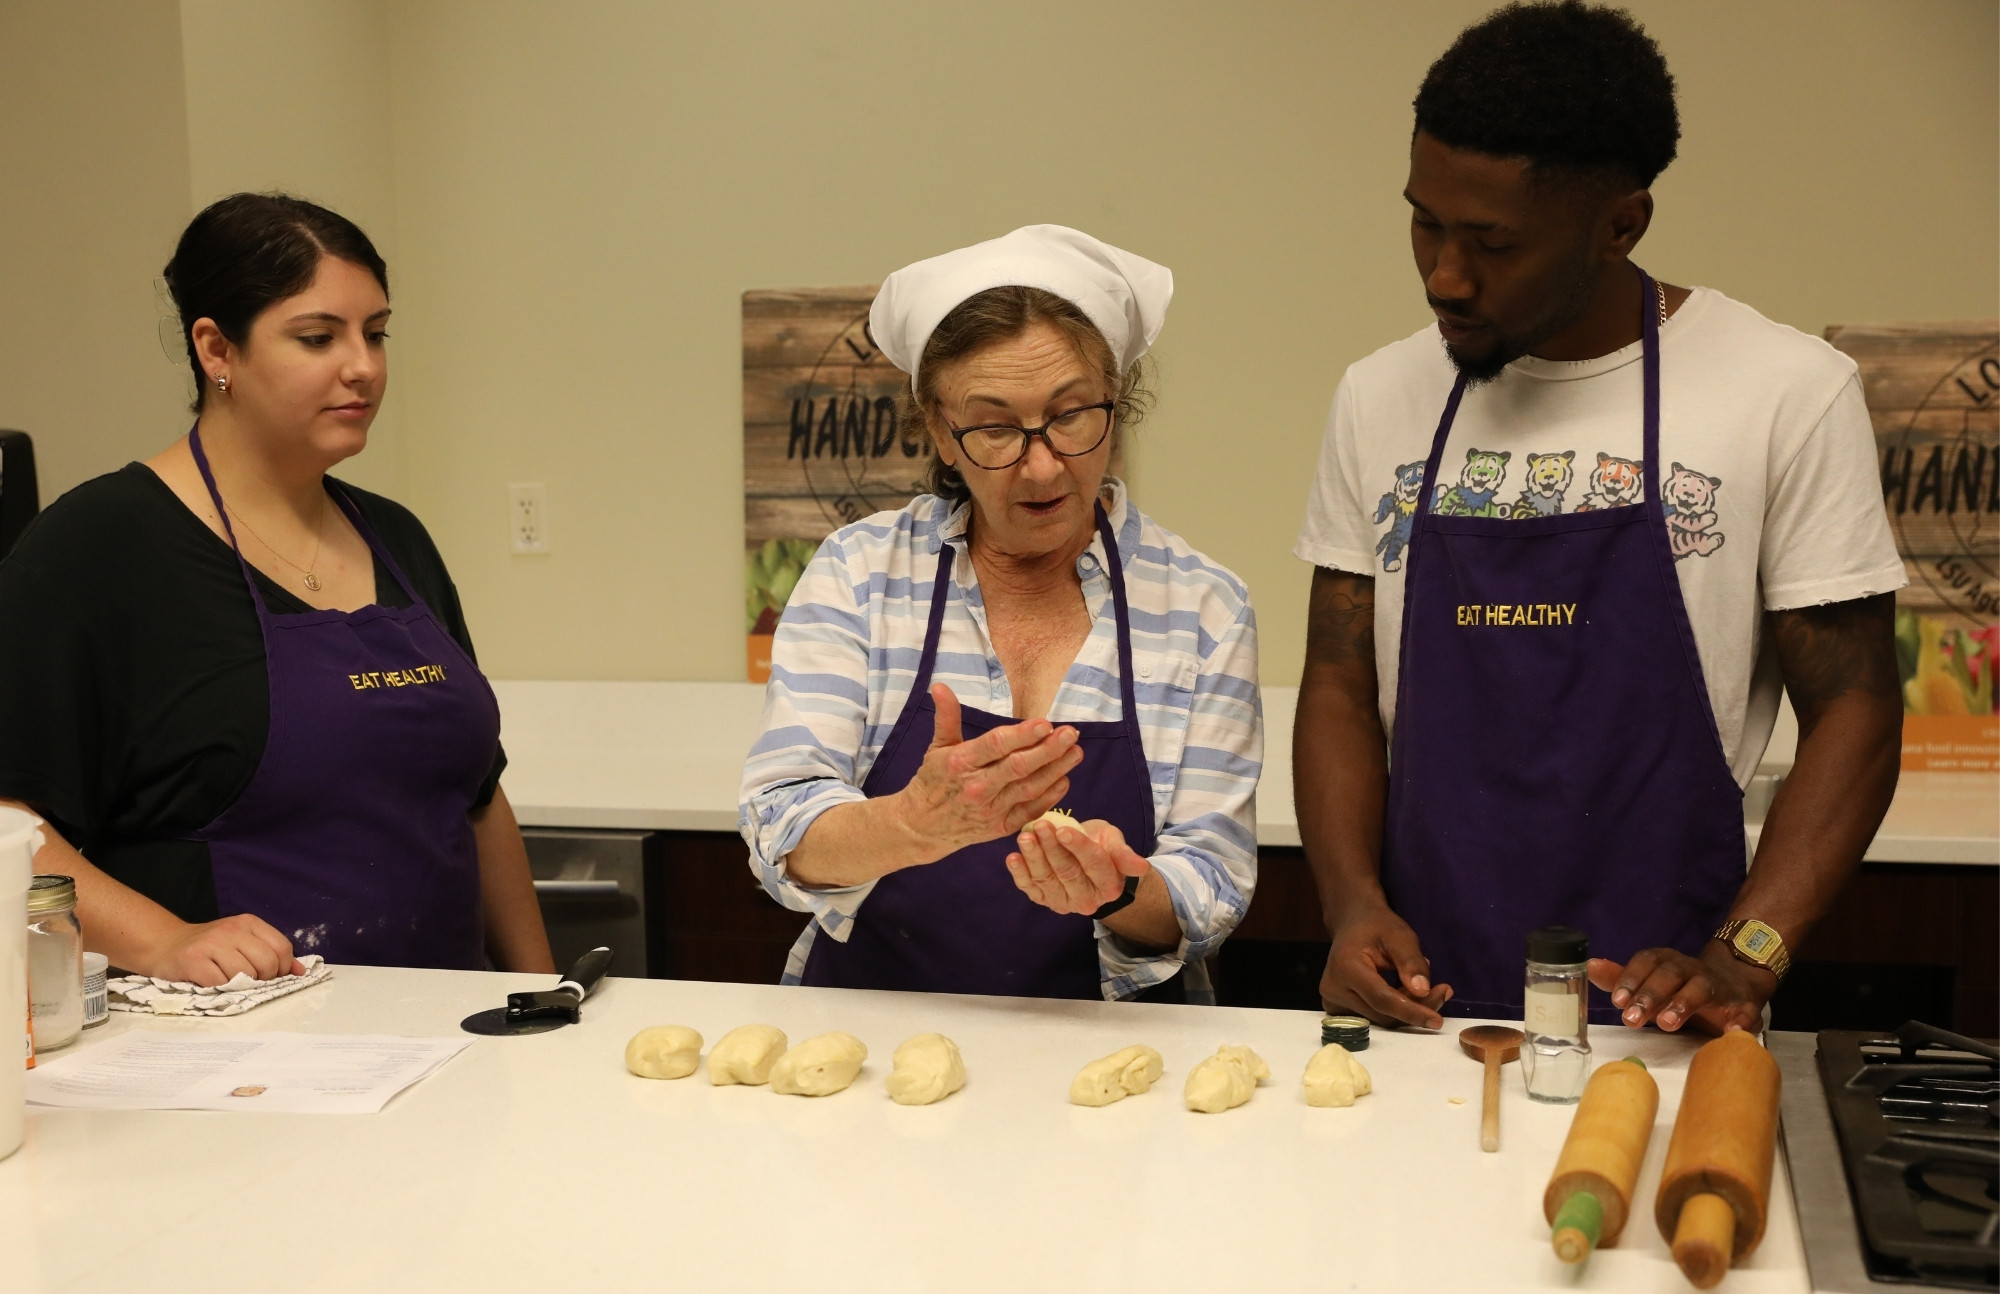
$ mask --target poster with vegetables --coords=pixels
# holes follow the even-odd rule
[[[1826,338],[1859,363],[1874,426],[1885,504],[1910,584],[1897,596],[1896,643],[1904,696],[1904,769],[2000,772],[2000,692],[1995,673],[2000,667],[2000,321],[1899,327],[1831,327]]]
[[[897,509],[922,490],[923,444],[898,418],[896,397],[906,379],[874,346],[866,325],[875,287],[749,291],[742,297],[747,675],[754,683],[769,679],[771,636],[797,581],[825,537],[839,527],[879,511]]]

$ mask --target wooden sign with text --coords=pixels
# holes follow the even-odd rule
[[[747,291],[742,297],[747,657],[748,679],[759,683],[769,678],[770,636],[797,579],[821,541],[835,529],[879,511],[900,508],[921,491],[925,457],[922,441],[900,424],[896,397],[908,379],[875,348],[866,325],[875,287]]]
[[[1986,322],[1900,327],[1830,326],[1826,339],[1858,362],[1873,423],[1886,508],[1910,584],[1898,596],[1897,647],[1904,685],[1905,715],[1903,767],[1914,770],[2000,771],[2000,713],[1996,713],[1996,661],[2000,659],[2000,323]]]

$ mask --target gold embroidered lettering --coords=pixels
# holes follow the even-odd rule
[[[372,671],[347,675],[353,690],[360,691],[389,687],[396,688],[445,682],[446,672],[443,666],[436,664],[423,664],[400,670]]]
[[[1561,627],[1575,624],[1577,604],[1525,603],[1521,604],[1458,604],[1455,608],[1455,621],[1459,627]],[[442,678],[442,670],[433,666],[425,669],[437,670],[438,677]]]

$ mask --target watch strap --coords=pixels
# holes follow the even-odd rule
[[[1091,914],[1093,920],[1101,920],[1130,906],[1136,899],[1140,881],[1139,877],[1131,876],[1126,878],[1123,890],[1121,894],[1101,907]]]

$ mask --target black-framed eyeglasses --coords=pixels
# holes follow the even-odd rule
[[[1001,470],[1023,460],[1033,439],[1040,436],[1056,456],[1080,457],[1098,448],[1110,433],[1116,401],[1105,401],[1066,412],[1038,427],[1026,428],[1010,424],[986,424],[950,430],[967,460],[984,470]]]

